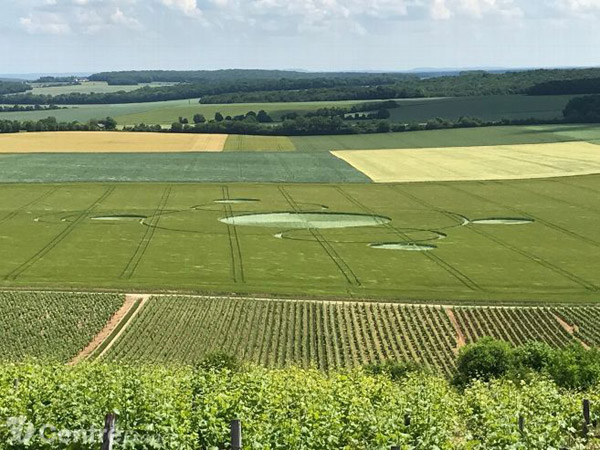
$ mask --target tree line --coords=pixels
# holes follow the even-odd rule
[[[0,81],[0,96],[4,96],[9,94],[13,94],[25,92],[32,89],[27,83],[21,82],[4,81]],[[9,101],[8,103],[14,103]],[[4,102],[3,100],[0,102]]]
[[[179,84],[169,86],[151,87],[147,86],[128,92],[82,94],[76,93],[55,96],[26,94],[11,95],[10,103],[31,104],[99,104],[153,102],[197,98],[204,104],[233,103],[326,101],[349,100],[379,100],[397,98],[406,98],[527,94],[534,86],[552,81],[581,80],[600,78],[600,69],[557,69],[494,73],[479,71],[464,72],[456,75],[435,76],[426,78],[407,74],[316,74],[268,72],[268,77],[261,71],[235,71],[199,72],[204,78],[193,77],[184,72],[165,72],[170,75],[146,75],[142,72],[99,74],[89,79],[114,82],[119,77],[133,77],[128,81],[121,78],[121,82],[154,81],[168,81],[179,80]]]
[[[98,120],[91,120],[85,123],[81,123],[76,121],[70,122],[58,122],[55,117],[50,117],[35,121],[31,120],[27,121],[11,120],[0,120],[0,133],[39,132],[66,131],[111,131],[116,129],[117,123],[113,118],[109,117]]]
[[[600,123],[600,95],[589,95],[591,96],[576,97],[569,102],[563,112],[565,121],[569,122],[590,123]]]
[[[579,79],[559,80],[549,81],[544,83],[536,84],[526,91],[528,95],[569,95],[592,94],[600,94],[600,76],[599,78]]]
[[[68,109],[65,107],[60,107],[56,105],[41,105],[37,104],[35,105],[22,105],[4,106],[0,106],[0,112],[26,112],[43,111],[63,109]]]

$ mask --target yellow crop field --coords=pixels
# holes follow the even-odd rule
[[[228,136],[219,134],[193,134],[116,132],[37,132],[33,133],[4,134],[0,136],[0,153],[97,153],[156,152],[218,152],[222,151]]]
[[[585,142],[569,142],[563,143],[469,147],[385,150],[359,150],[335,151],[331,153],[353,166],[376,182],[411,182],[522,179],[583,175],[600,173],[600,146]]]

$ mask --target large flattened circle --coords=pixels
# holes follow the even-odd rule
[[[275,213],[248,214],[227,217],[219,219],[224,224],[238,226],[247,226],[273,228],[277,228],[282,230],[301,229],[326,229],[345,228],[370,227],[384,225],[392,221],[389,217],[374,215],[347,213],[315,213],[293,212],[277,212]]]

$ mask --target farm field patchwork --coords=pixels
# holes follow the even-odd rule
[[[519,301],[575,302],[599,300],[600,237],[597,198],[600,191],[600,175],[536,180],[404,184],[163,184],[5,184],[0,186],[0,242],[5,256],[0,261],[0,285],[57,288],[104,288],[251,293],[441,301]]]
[[[336,156],[347,162],[376,182],[412,182],[515,179],[528,179],[593,174],[600,173],[600,146],[585,142],[566,142],[568,143],[513,145],[480,147],[379,150],[353,150],[331,152]]]
[[[53,115],[60,121],[72,121],[77,120],[83,122],[108,116],[114,117],[120,125],[133,125],[141,123],[169,126],[181,117],[191,120],[195,114],[203,114],[208,118],[213,118],[216,112],[232,116],[265,110],[278,122],[285,113],[304,113],[330,107],[347,108],[367,102],[354,100],[350,101],[299,102],[279,103],[200,104],[198,98],[158,102],[105,105],[73,105],[66,110],[0,113],[0,120],[37,120]],[[505,96],[410,99],[396,99],[400,107],[390,110],[392,122],[405,123],[424,122],[438,117],[455,120],[463,116],[479,117],[485,120],[518,119],[527,119],[533,117],[542,120],[560,118],[571,96],[559,96],[541,97],[513,95]],[[58,92],[67,88],[50,88]]]
[[[187,152],[222,151],[228,136],[216,134],[177,134],[118,132],[72,132],[32,133],[0,134],[0,153],[93,153],[162,152]]]
[[[594,125],[546,125],[544,126],[515,126],[470,128],[375,134],[327,136],[311,136],[291,137],[292,142],[298,151],[364,150],[369,149],[399,149],[482,146],[524,144],[534,144],[579,141],[600,141],[600,126]]]

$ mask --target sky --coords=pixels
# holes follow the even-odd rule
[[[56,73],[154,69],[190,70],[235,68],[298,69],[317,71],[365,70],[374,71],[402,71],[420,68],[508,68],[600,66],[600,0],[0,0],[0,73]]]

